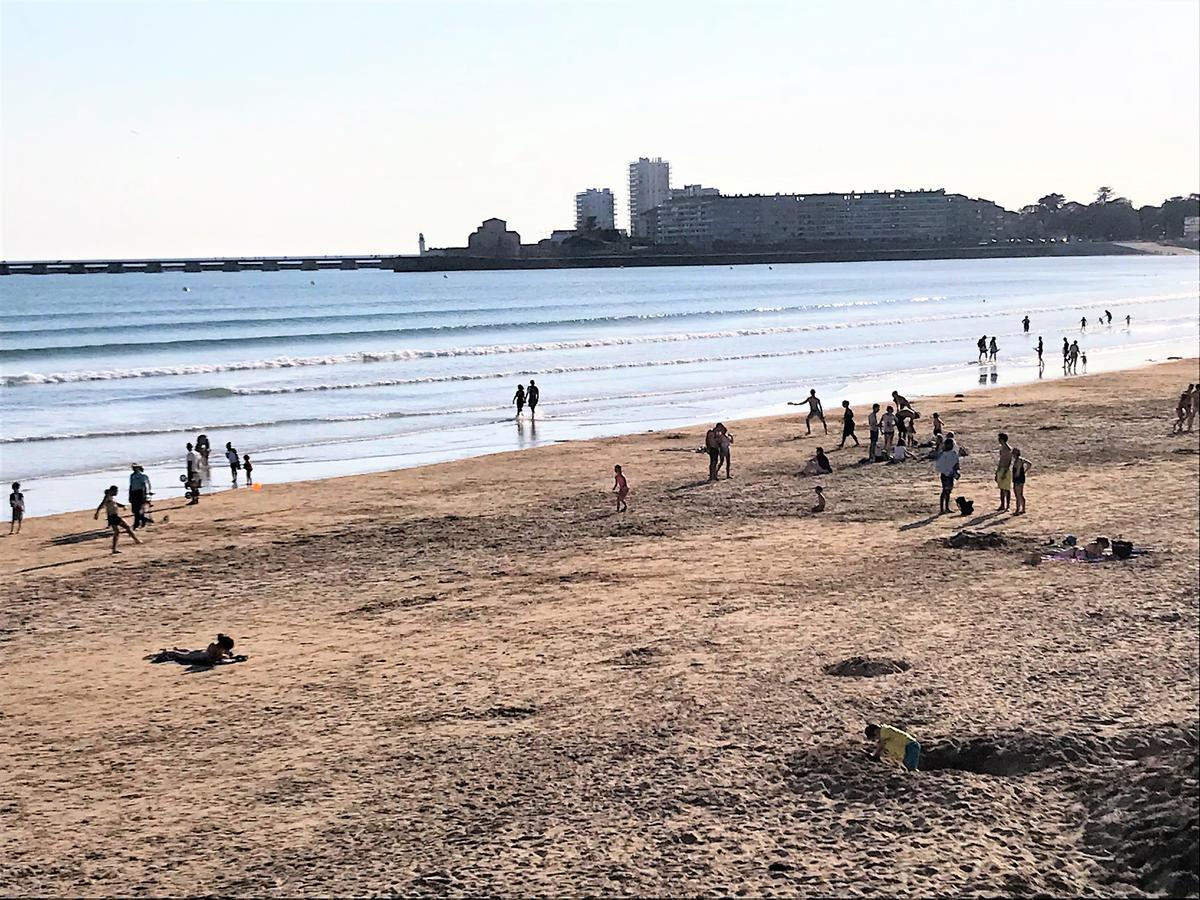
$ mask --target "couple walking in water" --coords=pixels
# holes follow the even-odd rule
[[[521,416],[526,405],[529,406],[531,417],[535,415],[536,407],[539,401],[540,392],[533,379],[531,379],[527,388],[519,384],[516,390],[513,400],[517,410],[517,417]]]

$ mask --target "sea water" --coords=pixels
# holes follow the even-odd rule
[[[231,485],[223,445],[253,456],[256,480],[272,483],[383,470],[561,441],[784,412],[815,387],[836,431],[840,402],[884,400],[894,388],[909,396],[1062,377],[1061,338],[1080,341],[1091,372],[1198,354],[1200,270],[1196,256],[1102,257],[397,274],[375,270],[26,276],[0,278],[0,484],[21,480],[30,516],[92,506],[111,482],[125,490],[130,462],[145,464],[158,500],[181,497],[186,442],[205,432],[213,446],[210,490]],[[534,378],[542,392],[536,418],[514,419],[513,392]],[[976,341],[997,336],[997,363],[978,365]],[[1037,336],[1045,340],[1045,370],[1035,365]],[[1162,398],[1165,418],[1174,396]]]

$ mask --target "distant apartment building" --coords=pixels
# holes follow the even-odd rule
[[[1186,216],[1183,221],[1183,238],[1190,240],[1200,238],[1200,217],[1194,216]]]
[[[772,246],[819,243],[866,242],[940,243],[955,240],[979,241],[1003,235],[1017,216],[991,202],[938,190],[853,193],[722,196],[716,193],[677,193],[655,209],[640,214],[641,229],[658,244],[708,248],[718,245]]]
[[[491,218],[484,221],[468,238],[467,255],[478,257],[501,258],[518,258],[521,254],[520,235],[516,232],[508,230],[506,221],[496,218]]]
[[[575,230],[581,232],[603,230],[611,231],[615,229],[615,214],[614,197],[609,189],[588,189],[575,195]]]
[[[656,208],[670,198],[670,167],[668,162],[658,158],[640,158],[629,165],[629,198],[630,234],[635,237],[652,237],[653,235],[645,232],[642,216]]]

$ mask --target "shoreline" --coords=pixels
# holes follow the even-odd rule
[[[1198,359],[918,401],[924,435],[935,408],[969,449],[958,491],[976,501],[974,517],[936,516],[937,482],[927,461],[860,466],[863,450],[833,450],[838,435],[805,437],[799,414],[736,423],[732,479],[708,484],[699,428],[597,439],[367,476],[226,492],[187,509],[167,503],[146,544],[110,557],[106,533],[79,513],[29,520],[21,537],[0,539],[0,684],[0,796],[11,798],[0,838],[0,881],[20,895],[185,894],[216,879],[232,894],[307,896],[342,894],[732,895],[885,893],[994,894],[999,884],[1017,893],[1192,895],[1198,886],[1183,847],[1194,839],[1200,690],[1197,433],[1169,438],[1169,413],[1181,384],[1197,381]],[[995,433],[1004,429],[1033,462],[1026,517],[995,513]],[[1063,534],[1124,536],[1149,555],[1101,564],[1027,560]],[[862,732],[874,720],[914,733],[936,765],[913,774],[868,758]],[[233,636],[246,661],[199,672],[143,659],[162,647],[204,645],[218,630]],[[836,677],[857,656],[902,663],[875,677]],[[818,480],[797,475],[818,444],[830,449],[835,472]],[[622,463],[632,488],[628,513],[613,513],[612,464]],[[964,528],[993,535],[987,549],[955,549],[946,540]],[[178,814],[222,799],[217,819]],[[812,515],[813,484],[824,486],[828,508]]]
[[[326,444],[253,450],[258,480],[266,487],[316,482],[389,473],[557,445],[697,427],[702,421],[686,415],[659,418],[656,422],[627,421],[623,423],[597,422],[586,423],[553,417],[554,403],[543,404],[544,414],[527,438],[522,423],[516,439],[511,436],[509,419],[492,425],[493,439],[479,438],[480,444],[450,448],[385,452],[394,436],[354,437]],[[942,394],[976,391],[985,392],[1042,382],[1032,356],[1015,358],[1000,365],[965,363],[959,366],[909,374],[902,386],[910,396],[933,397]],[[82,491],[99,496],[105,483],[117,484],[125,496],[128,468],[106,468],[39,478],[19,477],[27,494],[27,505],[37,508],[38,490],[51,497],[66,492],[77,495]],[[844,398],[859,408],[876,394],[883,396],[896,384],[893,376],[864,376],[835,393],[822,389],[823,400],[836,406]],[[378,452],[344,458],[283,463],[272,462],[272,454],[289,457],[304,449],[363,443],[378,444]],[[1092,374],[1134,370],[1167,363],[1171,359],[1146,359],[1130,365],[1130,358],[1146,352],[1140,344],[1110,355],[1092,356]],[[165,503],[183,497],[177,478],[183,464],[141,459]],[[728,414],[730,422],[788,416],[788,411],[772,401],[747,404]],[[203,498],[244,489],[225,485],[225,462],[215,459],[211,467],[221,485],[205,484]],[[27,514],[27,520],[88,511],[89,507],[77,506],[46,513]],[[1085,376],[1059,374],[1055,365],[1046,365],[1046,381],[1069,380]],[[179,433],[181,443],[195,431],[218,433],[213,427],[203,426]],[[305,468],[321,468],[329,473],[303,476]],[[977,383],[976,377],[1004,378],[1004,382]],[[518,446],[495,446],[506,439]],[[865,423],[866,410],[856,410]],[[87,488],[76,487],[86,481]]]

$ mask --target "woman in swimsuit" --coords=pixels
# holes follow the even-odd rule
[[[112,530],[113,535],[112,542],[112,554],[121,553],[117,548],[119,534],[122,529],[132,538],[135,543],[142,543],[119,514],[119,510],[124,509],[125,505],[115,500],[119,489],[115,485],[109,487],[105,492],[104,497],[94,513],[94,519],[98,519],[101,509],[105,510],[107,517],[107,524]]]
[[[1013,494],[1016,504],[1014,515],[1021,515],[1026,513],[1026,507],[1024,489],[1027,473],[1033,464],[1022,456],[1019,448],[1012,448],[1012,463],[1011,467],[1012,475]]]
[[[190,650],[182,648],[165,649],[148,658],[154,662],[175,662],[188,665],[212,666],[218,664],[225,659],[232,657],[233,639],[223,633],[219,633],[214,642],[210,643],[205,650]]]

